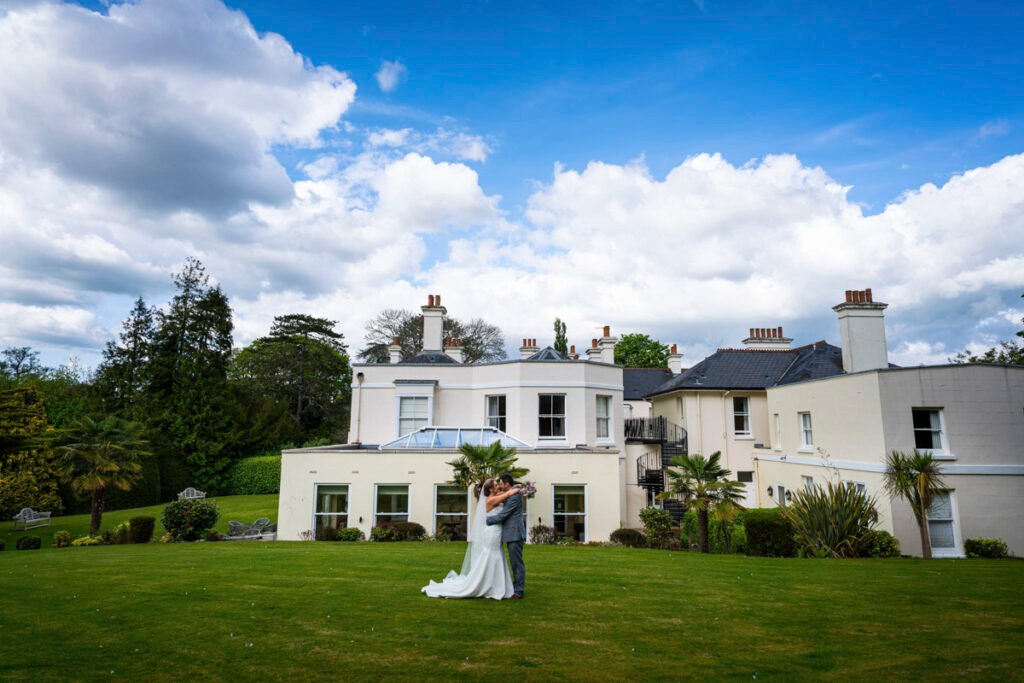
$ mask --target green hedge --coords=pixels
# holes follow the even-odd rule
[[[981,558],[1000,559],[1009,557],[1009,550],[1007,544],[1000,539],[977,538],[966,540],[964,545],[966,554],[968,558]]]
[[[711,553],[722,553],[745,554],[747,550],[747,538],[744,523],[745,512],[740,512],[734,521],[729,524],[728,529],[724,528],[721,522],[715,520],[713,514],[709,520],[709,548]],[[699,544],[699,534],[697,522],[697,514],[695,510],[688,510],[684,515],[681,527],[681,534],[685,547],[692,548]]]
[[[228,494],[233,495],[250,495],[280,493],[281,465],[281,455],[261,455],[242,459],[234,463],[228,475]]]
[[[746,511],[744,518],[747,546],[747,554],[751,555],[773,557],[791,557],[796,555],[797,546],[794,537],[794,530],[791,524],[782,514],[780,509],[776,508],[768,509],[753,509]]]

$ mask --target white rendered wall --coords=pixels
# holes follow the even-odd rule
[[[285,452],[282,459],[282,480],[278,516],[278,538],[282,540],[299,540],[302,533],[314,529],[314,494],[316,484],[347,484],[349,488],[349,526],[361,528],[368,539],[373,523],[376,484],[409,484],[409,520],[420,523],[432,533],[434,520],[434,486],[451,480],[452,468],[446,463],[459,455],[451,450],[402,452],[365,450],[335,451],[306,449]],[[518,453],[518,464],[531,470],[524,479],[537,483],[537,496],[528,502],[528,528],[539,523],[552,525],[552,484],[587,485],[587,540],[606,541],[622,520],[621,500],[624,487],[621,477],[620,454],[616,451],[584,452],[577,451],[523,452]]]

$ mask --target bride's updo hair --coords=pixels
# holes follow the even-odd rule
[[[495,484],[495,480],[491,479],[487,479],[483,484],[482,489],[482,494],[486,497],[490,496],[491,493]]]

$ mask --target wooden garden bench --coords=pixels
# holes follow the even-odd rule
[[[14,518],[14,530],[20,530],[26,530],[39,527],[48,526],[51,520],[51,512],[42,512],[36,511],[30,508],[23,508]]]
[[[178,500],[194,500],[205,499],[206,493],[198,490],[192,487],[189,487],[178,494]]]

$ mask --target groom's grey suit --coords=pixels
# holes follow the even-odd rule
[[[486,521],[487,525],[502,524],[502,541],[506,546],[513,576],[513,587],[515,595],[521,598],[524,597],[525,581],[525,565],[523,561],[523,545],[526,539],[526,521],[523,512],[523,497],[517,494],[506,499],[500,511],[493,515],[488,516]]]

